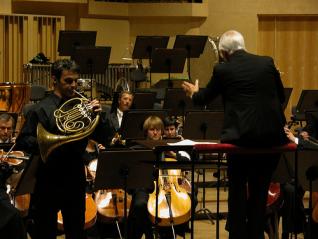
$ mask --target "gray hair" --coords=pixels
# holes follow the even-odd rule
[[[219,49],[220,51],[224,51],[230,54],[230,55],[236,51],[241,49],[246,50],[243,36],[242,35],[242,34],[237,31],[233,30],[230,30],[226,32],[222,34],[222,35],[219,42]]]

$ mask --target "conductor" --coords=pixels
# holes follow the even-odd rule
[[[185,81],[182,86],[187,95],[191,97],[195,104],[205,104],[213,100],[217,95],[221,94],[224,102],[224,123],[221,138],[221,142],[248,147],[268,147],[282,145],[288,141],[283,130],[286,121],[282,108],[284,97],[283,85],[278,71],[275,66],[272,58],[265,56],[258,56],[247,52],[245,46],[244,39],[240,32],[229,30],[220,37],[219,48],[220,55],[225,62],[214,67],[212,78],[204,89],[199,90],[198,80],[193,84]],[[272,174],[276,167],[280,156],[279,154],[244,154],[235,155],[228,155],[228,169],[229,185],[228,208],[229,239],[238,239],[242,238],[255,239],[263,238],[267,194]]]

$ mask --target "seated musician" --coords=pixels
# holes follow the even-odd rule
[[[141,238],[144,233],[146,239],[152,239],[153,237],[152,227],[152,223],[149,216],[147,205],[150,192],[144,189],[140,188],[136,189],[132,193],[132,200],[129,213],[128,220],[128,239],[137,239]],[[149,116],[145,121],[143,125],[143,129],[146,139],[153,140],[159,140],[162,138],[163,128],[164,128],[162,120],[158,117],[154,116]]]
[[[12,205],[8,194],[7,193],[7,184],[10,183],[10,179],[8,179],[12,177],[12,167],[10,166],[10,162],[3,161],[1,157],[0,162],[0,209],[1,213],[0,220],[0,238],[7,239],[12,238],[17,238],[26,239],[27,235],[25,230],[24,223],[19,211]],[[3,112],[0,116],[0,143],[14,143],[15,139],[13,136],[13,130],[15,123],[15,121],[11,115]],[[4,158],[4,154],[0,156]]]
[[[130,109],[132,105],[133,99],[133,95],[131,92],[127,91],[122,91],[119,96],[118,100],[119,101],[114,103],[115,105],[109,114],[106,115],[106,122],[107,128],[109,132],[108,134],[109,136],[107,139],[106,146],[109,145],[113,146],[114,145],[118,144],[120,141],[120,135],[117,133],[120,128],[124,112]]]
[[[15,122],[14,118],[9,114],[7,113],[4,113],[0,114],[0,144],[3,143],[13,143],[15,142],[15,138],[13,134]]]

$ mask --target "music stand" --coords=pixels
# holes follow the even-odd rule
[[[308,110],[305,112],[306,126],[306,130],[309,134],[312,137],[316,139],[318,138],[318,127],[317,129],[318,123],[318,109],[314,110]]]
[[[172,89],[171,74],[172,73],[182,73],[183,71],[186,58],[186,54],[187,54],[185,49],[167,49],[159,48],[154,51],[153,50],[152,59],[152,72],[157,73],[168,73],[168,87]]]
[[[127,140],[138,139],[144,139],[145,137],[143,130],[143,125],[145,120],[150,116],[157,116],[163,120],[166,116],[167,112],[163,110],[129,110],[124,113],[122,121],[121,127],[119,131],[123,138]]]
[[[34,155],[36,156],[31,157],[29,161],[27,161],[27,163],[16,186],[14,189],[13,194],[12,196],[16,196],[33,193],[35,187],[36,181],[36,173],[41,162],[40,156],[38,155]]]
[[[95,190],[104,189],[114,189],[123,188],[125,192],[124,201],[124,210],[125,230],[125,234],[124,238],[127,238],[127,199],[127,190],[135,189],[140,188],[145,188],[146,190],[153,191],[154,187],[154,168],[153,164],[155,163],[156,157],[152,150],[127,150],[123,151],[105,151],[100,153],[98,157],[98,161],[96,173],[95,184]]]
[[[136,39],[132,55],[133,60],[134,59],[147,59],[149,60],[149,64],[150,72],[149,70],[150,78],[150,86],[151,84],[152,64],[152,52],[157,48],[166,48],[168,44],[169,38],[169,36],[137,36]]]
[[[183,133],[183,137],[189,139],[207,139],[218,140],[220,139],[223,126],[224,118],[224,112],[206,111],[189,111],[186,115],[184,124]],[[214,223],[212,218],[210,215],[213,213],[205,207],[205,187],[206,189],[205,182],[205,169],[203,169],[203,197],[202,202],[203,200],[202,208],[197,211],[196,215],[203,213],[210,220],[213,225]],[[221,157],[218,153],[217,158],[217,187],[219,187],[220,175],[220,166],[221,162],[220,161]],[[198,181],[199,179],[199,173],[198,175]]]
[[[317,109],[318,107],[318,90],[302,90],[301,94],[298,101],[296,108],[296,112],[294,116],[293,114],[293,120],[298,121],[304,121],[305,119],[305,111],[308,110]]]
[[[293,88],[284,88],[285,101],[284,102],[282,105],[283,110],[285,110],[288,104]]]
[[[75,53],[75,48],[81,46],[94,46],[96,42],[96,38],[97,32],[95,31],[61,31],[59,32],[58,51],[60,56],[71,56]]]
[[[133,103],[131,108],[134,109],[153,109],[156,97],[156,92],[135,92],[134,94]]]
[[[189,139],[195,139],[193,140],[201,139],[218,140],[220,139],[223,126],[224,118],[224,112],[206,111],[190,111],[186,113],[183,131],[183,137]]]
[[[104,73],[105,73],[107,67],[109,62],[111,47],[91,46],[82,46],[80,47],[76,47],[74,54],[72,55],[72,59],[80,66],[80,70],[81,74],[87,74],[90,76],[91,82],[91,100],[93,96],[93,74]]]
[[[199,58],[200,56],[203,52],[208,36],[196,35],[177,35],[176,38],[173,49],[180,48],[184,48],[187,52],[187,60],[188,74],[189,80],[191,80],[190,67],[190,58]]]
[[[175,116],[180,116],[184,117],[187,110],[192,110],[196,109],[191,99],[192,98],[187,97],[185,91],[181,88],[167,88],[166,90],[163,108],[169,110]]]

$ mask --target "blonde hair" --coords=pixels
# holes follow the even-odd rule
[[[144,122],[143,127],[143,131],[145,136],[147,136],[147,131],[152,128],[159,129],[160,129],[163,134],[164,126],[163,121],[157,116],[149,116]]]

